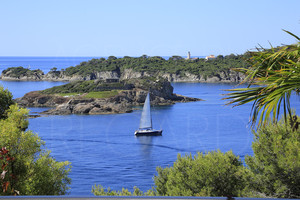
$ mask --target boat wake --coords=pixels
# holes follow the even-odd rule
[[[135,145],[140,146],[144,146],[155,147],[160,148],[173,150],[177,152],[189,152],[193,153],[197,152],[197,151],[189,149],[179,148],[174,147],[170,146],[157,144],[147,143],[126,143],[116,142],[106,141],[87,139],[64,139],[66,140],[59,139],[47,138],[42,139],[45,141],[55,141],[72,142],[78,142],[93,143],[97,143],[115,145],[126,145],[131,146]]]

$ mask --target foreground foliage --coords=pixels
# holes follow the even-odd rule
[[[270,124],[267,126],[261,128],[256,132],[254,132],[255,138],[252,147],[254,152],[254,156],[249,156],[246,158],[246,162],[253,174],[253,179],[251,184],[252,190],[259,192],[268,196],[279,198],[300,198],[300,128],[297,129],[285,124],[282,119],[278,124]],[[300,121],[297,116],[297,122],[300,123]]]
[[[68,176],[70,169],[70,162],[59,162],[50,156],[50,151],[45,150],[44,143],[39,136],[31,131],[25,131],[28,126],[28,110],[20,108],[16,105],[12,104],[5,111],[5,116],[0,118],[0,140],[1,154],[0,163],[2,167],[0,182],[2,186],[2,190],[0,190],[0,195],[61,195],[65,194],[71,181]],[[8,99],[11,98],[11,94],[8,92],[0,88],[0,93],[1,95],[5,94]]]
[[[255,155],[246,157],[246,165],[244,166],[239,158],[230,151],[225,153],[218,151],[208,152],[207,154],[197,153],[195,156],[189,155],[182,157],[179,155],[173,166],[164,168],[160,167],[157,168],[157,174],[154,178],[155,187],[144,194],[137,188],[135,188],[141,195],[152,196],[215,196],[260,197],[293,198],[300,198],[300,127],[296,129],[286,124],[283,119],[279,123],[275,124],[270,123],[254,132],[255,138],[252,147]],[[94,186],[92,191],[95,195],[106,196],[110,195],[129,196],[134,194],[123,188],[122,191],[105,190],[102,186]],[[300,118],[297,116],[297,122],[300,123]]]
[[[292,115],[292,110],[290,104],[290,96],[294,93],[299,95],[300,89],[300,38],[289,32],[287,32],[296,38],[298,42],[295,44],[283,46],[283,47],[267,49],[262,48],[255,52],[251,52],[249,53],[251,57],[249,60],[251,67],[247,69],[243,68],[236,69],[237,71],[245,73],[247,76],[244,81],[249,83],[247,88],[240,88],[229,90],[232,93],[226,94],[230,97],[224,98],[230,100],[229,104],[236,106],[242,105],[251,102],[253,102],[251,117],[252,125],[255,125],[256,120],[259,119],[258,126],[266,125],[271,117],[273,124],[278,121],[282,108],[283,110],[284,118],[287,123],[287,117]]]
[[[0,119],[5,118],[6,112],[6,111],[9,107],[9,106],[13,104],[12,95],[7,89],[3,90],[5,89],[0,85]]]
[[[139,189],[139,188],[135,186],[133,189],[133,192],[131,192],[127,189],[123,188],[122,189],[121,191],[112,190],[109,188],[105,189],[102,185],[94,185],[96,186],[92,186],[92,193],[97,196],[155,196],[156,194],[153,190],[149,190],[145,193]]]
[[[179,155],[176,161],[172,167],[162,168],[158,167],[157,169],[158,175],[154,177],[154,181],[158,195],[169,196],[239,196],[245,186],[244,175],[245,177],[246,172],[240,159],[231,152],[223,153],[219,151],[213,151],[206,154],[198,153],[195,156],[189,155],[182,157]]]
[[[179,154],[177,160],[172,167],[163,168],[159,167],[157,169],[158,175],[154,177],[155,188],[148,190],[148,192],[144,194],[136,187],[133,194],[126,189],[122,189],[122,191],[113,191],[109,189],[105,190],[102,186],[95,186],[91,189],[94,195],[108,196],[111,195],[133,195],[137,193],[142,195],[153,196],[151,195],[162,196],[229,196],[227,197],[236,196],[240,196],[246,185],[245,178],[248,170],[244,168],[240,159],[231,152],[223,153],[218,151],[214,152],[208,152],[207,154],[197,153],[195,156],[189,155],[182,157]]]

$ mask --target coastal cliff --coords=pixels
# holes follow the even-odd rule
[[[84,81],[75,81],[61,86],[57,86],[46,90],[29,92],[22,97],[15,100],[20,106],[27,107],[53,107],[49,110],[42,113],[45,114],[52,114],[56,115],[73,114],[107,114],[132,112],[134,106],[138,106],[144,103],[148,90],[150,93],[151,105],[169,105],[178,102],[182,102],[201,101],[201,99],[189,97],[187,97],[173,93],[173,88],[167,80],[163,78],[152,78],[129,79],[125,81],[108,83],[103,81],[96,80]]]
[[[224,83],[233,83],[242,81],[245,78],[243,74],[232,71],[227,72],[229,73],[222,72],[219,74],[208,76],[198,74],[198,75],[190,73],[191,72],[184,72],[175,74],[171,73],[159,72],[155,73],[156,76],[160,76],[165,78],[170,82],[198,82],[215,83],[219,83],[217,82]],[[147,77],[153,76],[154,75],[148,72],[138,72],[131,69],[125,69],[123,73],[121,74],[120,78],[121,80],[134,78]]]
[[[159,76],[166,78],[169,82],[191,82],[222,83],[229,83],[240,82],[245,78],[243,74],[232,71],[225,72],[221,72],[218,74],[209,76],[199,75],[194,74],[187,72],[177,74],[162,72],[145,72],[135,71],[132,69],[126,69],[122,72],[114,71],[108,71],[92,72],[87,75],[79,75],[77,74],[73,75],[69,75],[62,71],[51,71],[46,74],[40,70],[29,70],[22,74],[16,73],[14,68],[10,68],[3,71],[0,76],[0,80],[15,81],[63,81],[68,82],[72,81],[95,80],[100,80],[115,79],[124,80],[136,78]]]

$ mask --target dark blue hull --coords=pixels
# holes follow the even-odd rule
[[[135,136],[161,136],[162,134],[162,130],[139,130],[135,131]]]

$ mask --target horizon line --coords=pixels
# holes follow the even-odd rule
[[[85,57],[96,58],[100,58],[114,56],[115,55],[105,56],[31,56],[33,55],[29,56],[30,55],[22,56],[15,55],[11,56],[13,55],[7,56],[3,56],[1,55],[0,57]],[[186,56],[177,55],[165,56],[161,56],[155,55],[157,56],[151,56],[144,54],[140,56],[129,56],[127,57],[137,58],[142,56],[145,55],[149,57],[163,57],[161,58],[166,57],[179,56],[184,58],[188,56],[184,55]],[[191,58],[200,57],[206,58],[205,57],[207,56],[202,56],[203,55],[199,56],[191,56]],[[116,56],[114,57],[121,58],[126,57],[126,55],[124,56]],[[210,55],[212,55],[211,53]],[[225,56],[224,54],[223,56]]]

